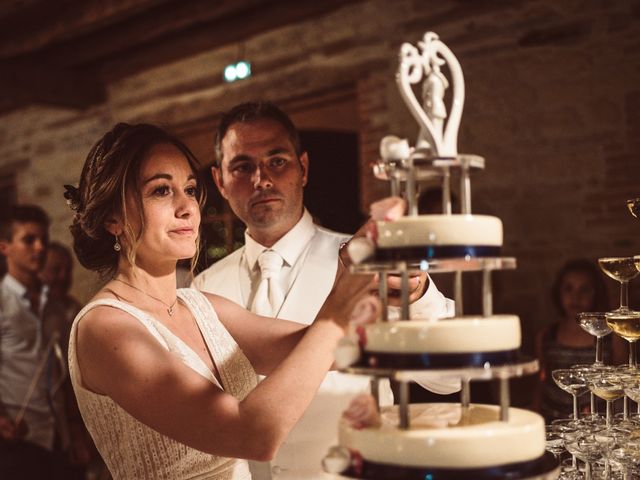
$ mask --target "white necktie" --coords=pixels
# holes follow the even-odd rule
[[[278,281],[281,269],[283,265],[283,258],[276,252],[272,250],[266,250],[260,254],[258,259],[261,275],[260,281],[258,285],[251,310],[259,315],[275,317],[284,299],[284,295]]]

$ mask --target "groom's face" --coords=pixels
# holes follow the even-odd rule
[[[307,182],[308,162],[306,153],[298,156],[285,128],[276,121],[264,119],[246,123],[238,123],[231,125],[221,143],[222,158],[220,168],[213,168],[214,179],[223,197],[228,200],[233,212],[248,226],[250,233],[253,229],[266,230],[287,230],[294,226],[301,217],[303,209],[303,189]]]

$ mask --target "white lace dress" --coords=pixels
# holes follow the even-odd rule
[[[135,419],[109,397],[92,392],[83,387],[76,354],[76,335],[78,323],[89,310],[101,305],[106,305],[123,310],[139,320],[160,344],[181,359],[185,364],[216,385],[221,386],[216,378],[196,353],[162,324],[143,311],[133,306],[114,299],[102,299],[90,303],[79,312],[73,324],[69,347],[69,371],[82,416],[97,448],[115,480],[126,479],[173,479],[251,480],[247,461],[214,456],[189,447],[159,433]],[[256,374],[248,360],[231,336],[221,323],[207,298],[198,291],[191,289],[180,289],[177,294],[191,310],[214,361],[222,381],[221,388],[241,400],[256,386]]]

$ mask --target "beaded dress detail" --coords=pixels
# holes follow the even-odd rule
[[[98,306],[105,305],[125,311],[140,321],[160,344],[193,370],[241,401],[256,385],[255,371],[235,341],[219,320],[209,300],[199,291],[184,288],[178,290],[178,296],[190,310],[195,319],[219,373],[222,385],[196,353],[166,327],[147,313],[129,304],[113,299],[101,299],[90,303],[79,312],[72,327],[69,348],[69,371],[83,419],[114,480],[127,479],[172,479],[251,480],[247,461],[211,455],[192,448],[159,433],[135,419],[110,398],[90,391],[83,387],[76,354],[76,335],[78,323],[89,310]]]

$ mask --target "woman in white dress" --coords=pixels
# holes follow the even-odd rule
[[[71,332],[69,355],[70,374],[83,418],[114,479],[250,479],[246,459],[269,460],[302,414],[331,365],[334,347],[349,320],[368,321],[377,315],[378,303],[369,296],[355,303],[367,289],[367,280],[339,271],[333,292],[312,326],[257,316],[223,298],[189,289],[176,289],[176,261],[193,257],[197,253],[201,198],[196,159],[181,142],[154,126],[118,124],[94,146],[85,163],[78,188],[67,186],[65,196],[76,215],[71,226],[75,251],[82,264],[110,279],[77,316]],[[256,373],[269,376],[256,387]]]

